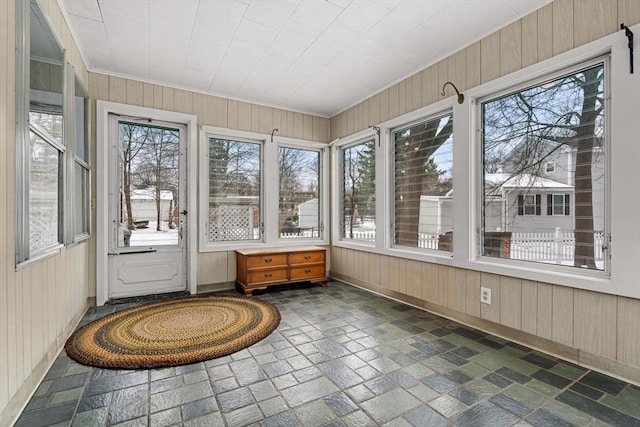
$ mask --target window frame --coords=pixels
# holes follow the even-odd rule
[[[68,53],[56,32],[49,18],[43,10],[39,1],[16,2],[16,147],[15,260],[16,269],[20,269],[40,260],[59,253],[62,249],[79,243],[88,239],[91,233],[90,225],[91,175],[89,144],[85,144],[86,159],[83,166],[88,173],[83,210],[83,220],[87,226],[86,231],[77,235],[73,233],[74,222],[75,166],[74,160],[76,143],[76,104],[75,90],[77,79],[74,68],[69,61]],[[31,250],[30,227],[30,135],[33,131],[59,153],[58,166],[58,219],[58,243]],[[31,17],[32,13],[46,27],[54,42],[60,50],[61,58],[54,63],[62,68],[61,92],[49,92],[38,89],[32,89],[30,81],[31,63],[30,47],[31,39]],[[63,118],[62,141],[49,138],[49,133],[30,121],[31,102],[35,100],[59,106]],[[85,114],[82,119],[86,129],[88,114],[85,106]],[[90,138],[87,132],[84,138]]]
[[[409,129],[422,123],[426,123],[433,120],[440,119],[450,115],[453,121],[453,125],[455,128],[455,120],[452,106],[440,110],[434,109],[430,109],[428,114],[424,114],[419,118],[393,126],[388,126],[388,143],[390,152],[389,165],[389,175],[391,194],[395,195],[396,191],[395,184],[395,169],[396,165],[395,158],[395,147],[393,135],[396,132]],[[411,252],[433,254],[450,258],[453,256],[452,251],[406,246],[397,244],[395,237],[395,225],[396,221],[395,214],[395,197],[389,197],[389,217],[392,225],[389,231],[390,238],[389,243],[389,248],[405,252],[409,251]],[[455,144],[455,137],[453,131],[450,138],[453,138],[452,151],[452,172],[455,168],[454,160]],[[455,188],[455,172],[452,177],[452,189]],[[455,218],[455,194],[453,200],[453,218]]]
[[[542,199],[541,194],[537,193],[527,193],[523,194],[518,194],[518,216],[541,216],[542,210]],[[533,198],[533,203],[527,203],[527,199],[531,197]],[[527,208],[532,208],[534,213],[527,213]]]
[[[558,283],[558,274],[582,279],[607,280],[611,277],[611,264],[608,258],[609,254],[605,254],[604,270],[582,269],[546,263],[494,257],[484,255],[482,244],[484,240],[483,233],[483,170],[484,159],[482,129],[483,103],[560,78],[602,63],[604,70],[604,89],[605,105],[604,122],[605,126],[604,141],[605,153],[610,153],[611,135],[611,55],[610,51],[587,54],[559,65],[553,65],[558,58],[552,58],[543,64],[550,63],[546,68],[532,75],[527,75],[516,82],[509,82],[508,76],[498,79],[483,87],[482,94],[474,97],[474,110],[475,122],[478,130],[470,140],[476,147],[472,161],[476,163],[476,172],[473,178],[476,183],[474,187],[478,193],[473,216],[478,232],[472,244],[475,249],[469,255],[472,265],[487,267],[491,270],[504,271],[503,269],[513,269],[520,272],[527,272],[526,277],[530,271],[536,271],[535,277],[553,277],[553,280],[544,279],[553,283]],[[611,219],[610,188],[610,160],[608,155],[605,159],[605,183],[604,188],[606,200],[604,218],[606,239],[611,237],[610,223]],[[530,68],[538,69],[539,63]],[[497,82],[503,82],[500,86]],[[499,274],[510,274],[503,272]]]
[[[200,132],[200,153],[199,178],[200,182],[198,199],[199,203],[199,225],[198,252],[232,251],[241,248],[253,248],[303,245],[328,245],[330,232],[329,221],[329,205],[328,200],[329,174],[324,165],[328,165],[328,145],[324,143],[260,133],[209,126],[202,126]],[[258,143],[262,144],[260,201],[261,217],[263,227],[261,239],[257,240],[214,242],[209,242],[207,235],[208,227],[209,185],[209,165],[208,140],[213,137]],[[320,152],[319,205],[321,230],[318,238],[290,239],[281,239],[279,235],[279,173],[270,173],[266,171],[279,171],[279,150],[281,146],[311,150],[316,150]]]
[[[378,209],[377,196],[374,207],[376,214],[376,234],[373,241],[349,238],[342,236],[343,232],[344,223],[344,150],[372,141],[374,145],[374,152],[376,168],[378,163],[377,156],[379,138],[377,134],[373,132],[366,132],[368,135],[346,141],[336,146],[335,151],[334,161],[336,173],[335,199],[336,203],[335,225],[334,242],[339,241],[345,243],[375,247],[379,237],[377,220],[378,216]],[[376,185],[376,196],[377,194],[378,185]],[[377,175],[374,180],[377,181]],[[376,175],[375,169],[373,174]]]
[[[571,200],[572,198],[570,193],[547,193],[547,216],[571,216]],[[562,197],[562,204],[555,204],[555,197]],[[559,206],[562,208],[562,213],[555,213],[555,208]],[[548,202],[551,201],[551,203]]]
[[[323,208],[325,208],[327,197],[323,194],[328,188],[322,181],[323,176],[327,173],[323,171],[326,166],[323,149],[326,152],[326,145],[317,145],[313,146],[306,144],[304,145],[297,143],[288,142],[280,138],[277,138],[278,171],[280,171],[280,149],[288,148],[316,152],[318,153],[318,206],[318,224],[319,228],[317,237],[311,237],[289,238],[283,239],[280,234],[281,224],[279,220],[280,200],[280,173],[278,173],[278,241],[282,243],[292,244],[296,242],[301,243],[322,239],[327,216],[323,214]]]

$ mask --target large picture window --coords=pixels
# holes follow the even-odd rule
[[[256,142],[211,137],[208,144],[209,166],[208,242],[262,240],[261,199],[262,195],[261,186],[261,159],[262,145]]]
[[[392,131],[392,136],[394,155],[394,245],[448,251],[452,251],[453,231],[453,120],[452,113],[430,119],[411,126]]]
[[[483,255],[563,265],[596,270],[604,270],[602,235],[606,225],[606,192],[605,95],[605,61],[578,68],[574,71],[481,103],[483,171],[482,205]],[[547,204],[546,215],[541,215],[542,200]],[[569,207],[573,198],[574,208]],[[546,194],[543,200],[540,193]]]
[[[320,180],[321,154],[319,150],[311,150],[293,147],[281,146],[279,150],[279,237],[285,239],[319,238],[321,225],[320,218]]]
[[[371,139],[341,149],[341,178],[342,184],[340,212],[340,238],[350,240],[374,242],[376,237],[375,218],[375,140]]]

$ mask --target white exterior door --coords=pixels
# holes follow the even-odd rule
[[[189,289],[187,281],[187,205],[185,186],[186,154],[186,126],[179,124],[109,114],[108,185],[108,299],[181,291]]]

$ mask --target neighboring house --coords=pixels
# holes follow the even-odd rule
[[[514,147],[502,162],[501,174],[486,174],[485,181],[490,175],[494,186],[500,184],[511,192],[516,191],[520,198],[514,202],[514,197],[506,201],[508,207],[516,212],[514,221],[507,221],[503,218],[500,226],[503,231],[552,231],[557,227],[566,230],[573,230],[575,210],[575,174],[577,149],[570,145],[548,140],[535,142],[535,153],[530,153],[532,144],[522,143]],[[604,164],[605,158],[601,148],[596,146],[593,150],[592,171],[592,203],[594,219],[594,231],[604,230],[604,203],[605,191]],[[515,175],[524,159],[529,157],[541,159],[533,188],[529,189],[528,185],[532,183],[533,175],[527,174]],[[495,215],[485,217],[485,229],[493,231]],[[544,216],[556,217],[557,225],[550,227],[553,221],[541,219]],[[527,218],[532,216],[538,217],[537,219]],[[539,214],[535,213],[537,209],[541,210]],[[520,175],[519,181],[514,179]],[[571,188],[571,193],[566,189]]]
[[[572,230],[574,221],[574,187],[554,180],[525,174],[513,176],[507,173],[485,174],[485,231],[545,232],[554,231],[556,227],[566,230]]]
[[[422,234],[426,234],[434,236],[440,235],[453,230],[453,190],[450,190],[445,196],[431,196],[421,195],[420,200],[419,227],[418,233]]]
[[[318,229],[319,225],[319,206],[317,197],[309,200],[299,204],[297,207],[298,215],[298,219],[297,226],[301,229]]]
[[[137,189],[131,190],[131,203],[132,215],[134,222],[145,221],[153,221],[157,220],[156,191],[154,188],[147,188],[145,189]],[[172,192],[168,190],[160,190],[160,212],[162,220],[168,220],[169,210],[175,206],[172,206],[173,196]]]

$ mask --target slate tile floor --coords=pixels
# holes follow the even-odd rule
[[[273,302],[281,311],[282,323],[272,335],[251,347],[227,357],[173,368],[131,371],[106,370],[82,366],[67,357],[64,352],[58,357],[18,421],[17,426],[55,425],[60,426],[244,426],[474,426],[640,426],[640,388],[405,305],[339,282],[331,282],[329,287],[308,287],[270,290],[254,297]],[[137,304],[129,302],[90,310],[83,323],[117,310]]]

